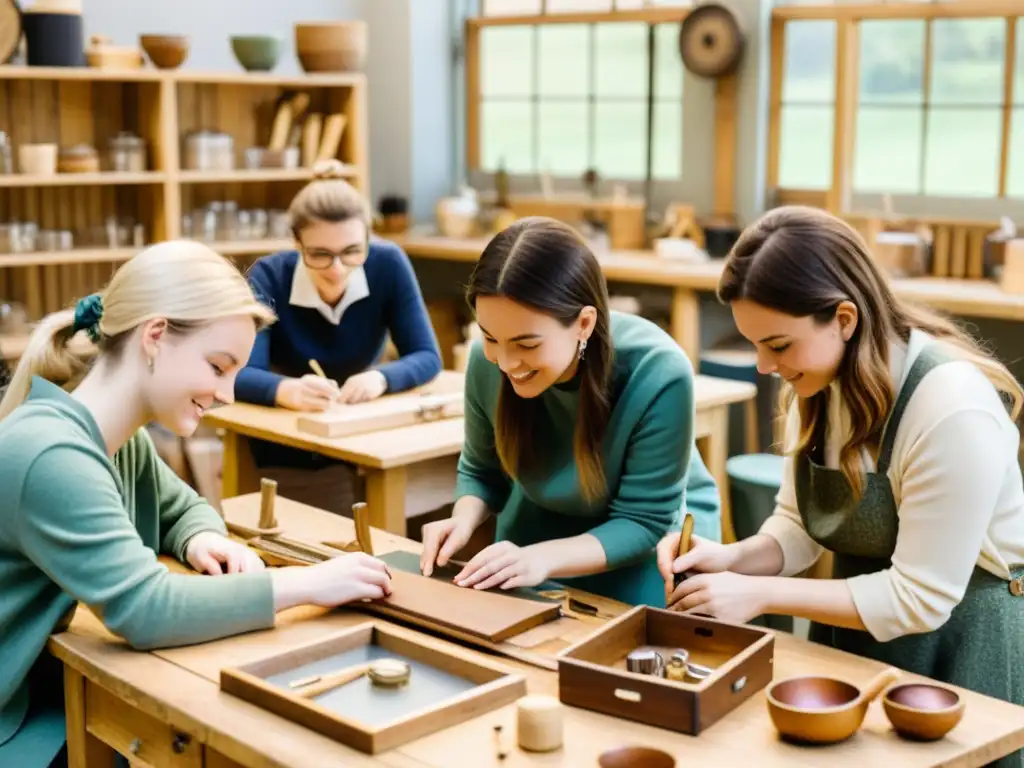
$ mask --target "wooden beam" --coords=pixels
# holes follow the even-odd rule
[[[598,12],[550,13],[536,15],[479,17],[467,19],[467,25],[477,28],[491,26],[525,26],[555,24],[594,24],[624,22],[637,22],[650,24],[673,23],[681,22],[689,15],[690,9],[683,7],[652,7],[641,9]]]
[[[1010,155],[1010,145],[1012,130],[1012,120],[1014,103],[1016,52],[1019,41],[1015,38],[1018,26],[1017,18],[1006,18],[1006,32],[1004,58],[1004,71],[1001,138],[999,168],[999,179],[998,196],[1004,199],[1007,195],[1008,178]]]
[[[832,180],[826,199],[826,208],[836,215],[850,210],[855,143],[859,72],[859,23],[846,19],[837,23],[836,38],[836,83],[834,113]]]
[[[782,98],[785,58],[785,21],[781,19],[773,19],[771,23],[770,42],[770,77],[767,174],[766,178],[767,190],[770,194],[779,186]]]
[[[480,117],[481,101],[479,41],[481,27],[472,25],[468,19],[465,25],[465,54],[464,58],[465,78],[466,132],[466,166],[468,170],[480,168],[480,139],[481,121]]]
[[[1010,17],[1020,13],[1021,0],[944,0],[940,2],[916,2],[904,0],[900,2],[803,5],[785,5],[773,7],[772,19],[799,20],[817,19],[821,20],[904,19]]]
[[[715,106],[715,166],[714,189],[714,211],[716,216],[732,219],[735,215],[736,158],[737,150],[738,87],[737,77],[735,73],[716,79]]]

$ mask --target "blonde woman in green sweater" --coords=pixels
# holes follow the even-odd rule
[[[47,317],[36,330],[0,404],[0,720],[0,765],[45,768],[67,761],[59,669],[44,649],[49,635],[66,627],[78,602],[94,607],[108,628],[139,649],[191,644],[273,626],[275,612],[301,603],[331,606],[389,594],[389,576],[382,562],[366,555],[348,556],[306,568],[267,569],[248,549],[229,540],[221,517],[159,459],[143,425],[154,421],[182,437],[194,432],[205,410],[217,402],[231,402],[235,376],[247,359],[257,332],[274,318],[254,297],[245,279],[228,261],[201,244],[182,241],[153,245],[122,266],[104,292],[80,300],[75,309]],[[156,559],[164,552],[212,576],[203,578],[171,573]],[[98,347],[98,355],[82,356],[71,341],[81,331]]]

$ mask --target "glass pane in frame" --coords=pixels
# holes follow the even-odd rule
[[[975,104],[998,105],[1003,101],[1006,24],[1003,18],[950,18],[933,20],[932,47],[932,67],[929,100],[935,104],[960,105]]]
[[[483,98],[504,97],[531,97],[533,90],[535,51],[535,37],[534,26],[493,26],[482,28],[480,32],[480,72],[481,94]]]
[[[589,160],[589,105],[586,101],[574,102],[551,102],[541,101],[538,105],[538,141],[537,164],[539,172],[548,172],[557,176],[580,177],[587,168]]]
[[[782,101],[787,102],[833,103],[835,98],[835,69],[836,23],[832,21],[811,20],[807,21],[791,21],[786,23],[785,49],[782,90]]]
[[[595,93],[598,98],[622,98],[645,99],[647,94],[647,26],[641,23],[622,22],[596,25],[594,29],[595,59]]]
[[[920,194],[924,107],[908,106],[861,106],[857,114],[853,185],[855,191],[900,194]]]
[[[860,23],[859,86],[861,104],[889,103],[922,104],[924,93],[924,55],[926,24],[925,20],[865,20]]]
[[[683,91],[684,68],[679,51],[678,43],[680,28],[680,24],[672,23],[662,23],[655,26],[655,71],[654,92],[656,98],[675,99],[680,99]]]
[[[664,180],[674,180],[682,177],[683,167],[683,110],[681,100],[659,100],[654,105],[653,155],[652,178]]]
[[[925,174],[924,194],[954,197],[995,197],[998,193],[1002,113],[999,107],[951,108],[934,107],[929,110],[926,132]]]
[[[1024,199],[1024,106],[1018,106],[1013,112],[1011,119],[1011,135],[1008,161],[1007,196]]]
[[[594,126],[595,143],[593,161],[600,176],[606,179],[644,179],[646,168],[646,103],[641,101],[631,102],[616,101],[600,102],[595,103]]]
[[[542,97],[572,97],[583,99],[589,94],[590,82],[590,29],[587,25],[567,24],[553,24],[537,27],[538,61],[538,94]]]
[[[546,8],[548,13],[552,14],[578,12],[604,12],[612,10],[612,0],[547,0]]]
[[[779,187],[791,189],[828,189],[831,185],[832,173],[834,108],[830,105],[783,105],[781,114],[779,172]]]
[[[495,102],[481,101],[480,130],[481,164],[483,170],[495,170],[504,162],[505,169],[511,173],[535,173],[534,152],[534,104],[529,101],[501,101]]]
[[[482,15],[487,16],[532,15],[540,14],[542,9],[542,0],[482,0]]]

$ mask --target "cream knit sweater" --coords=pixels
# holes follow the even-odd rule
[[[1009,581],[1011,567],[1024,566],[1024,482],[1018,460],[1019,434],[990,382],[973,364],[957,361],[938,366],[922,380],[906,408],[895,439],[888,475],[898,507],[899,531],[891,568],[845,580],[861,618],[871,635],[879,641],[939,629],[962,598],[975,565]],[[794,459],[787,455],[775,510],[759,531],[778,540],[784,555],[783,576],[795,575],[812,565],[823,551],[805,532],[797,507],[794,479]],[[826,465],[838,469],[839,451],[849,431],[849,417],[836,382],[832,384],[826,432]],[[898,389],[923,346],[933,339],[915,330],[907,345],[892,346],[890,365],[894,384]],[[798,415],[795,406],[788,415],[786,447],[791,448],[798,430]],[[875,463],[865,450],[861,460],[867,472],[875,471]]]

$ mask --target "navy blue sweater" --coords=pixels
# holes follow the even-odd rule
[[[295,251],[280,252],[259,259],[249,271],[249,280],[258,298],[274,310],[279,320],[258,335],[246,366],[238,373],[234,393],[238,400],[270,406],[274,405],[278,384],[284,377],[299,377],[311,373],[308,360],[317,359],[327,376],[342,384],[349,376],[368,370],[381,357],[389,331],[400,358],[377,368],[386,378],[388,392],[399,392],[428,382],[442,370],[442,363],[436,338],[414,272],[407,256],[396,244],[385,241],[371,241],[364,268],[370,295],[347,306],[337,327],[329,322],[315,309],[289,304],[293,278],[299,254]]]

